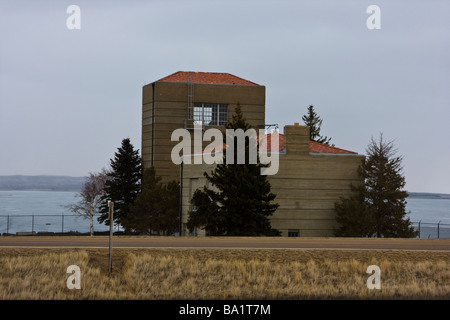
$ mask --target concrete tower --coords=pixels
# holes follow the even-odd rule
[[[143,87],[142,114],[142,156],[144,168],[154,167],[157,175],[162,177],[164,181],[173,180],[180,181],[180,166],[173,163],[171,159],[171,150],[179,141],[171,141],[172,132],[177,129],[182,128],[193,130],[194,126],[201,126],[202,129],[215,128],[223,129],[225,124],[233,115],[235,107],[239,104],[246,120],[255,127],[265,124],[265,86],[259,85],[255,83],[227,73],[195,72],[179,71]]]

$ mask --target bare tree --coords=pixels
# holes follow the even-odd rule
[[[65,207],[71,211],[84,217],[90,219],[90,235],[93,236],[94,234],[94,229],[93,225],[94,217],[98,212],[101,204],[102,197],[104,194],[104,187],[106,182],[108,178],[106,169],[102,169],[99,173],[89,173],[89,176],[86,181],[83,185],[80,192],[77,196],[80,200],[75,204],[70,204]]]

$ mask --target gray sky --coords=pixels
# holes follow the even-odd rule
[[[281,126],[299,121],[311,103],[323,119],[322,134],[331,137],[335,146],[364,154],[371,137],[377,138],[381,132],[387,140],[394,140],[399,155],[404,155],[404,171],[409,191],[450,193],[450,89],[450,1],[326,1],[203,0],[193,1],[72,1],[1,1],[0,9],[0,175],[24,174],[29,175],[44,174],[82,176],[108,166],[123,138],[129,137],[136,149],[141,149],[141,102],[142,86],[177,71],[228,72],[266,86],[266,121]],[[68,5],[77,4],[81,10],[81,30],[69,30],[66,25]],[[370,16],[365,9],[373,3],[381,8],[381,30],[369,30],[365,23]]]

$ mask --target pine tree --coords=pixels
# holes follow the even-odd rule
[[[211,174],[203,173],[214,189],[205,188],[196,190],[191,201],[194,209],[190,214],[187,225],[190,232],[199,227],[205,228],[207,235],[252,236],[273,236],[280,235],[279,231],[272,228],[268,218],[278,208],[278,204],[272,202],[276,196],[272,193],[270,184],[266,177],[260,174],[261,165],[258,159],[256,164],[251,164],[246,160],[246,164],[227,164],[225,160],[227,149],[224,149],[224,160],[222,164],[218,164]],[[237,106],[233,118],[226,124],[225,129],[241,129],[245,131],[251,128],[243,117],[240,106]],[[249,138],[247,138],[245,149],[246,159],[248,159],[249,147]],[[234,149],[235,158],[238,150]]]
[[[123,220],[123,223],[134,232],[137,232],[143,234],[150,234],[152,230],[152,225],[151,220],[157,213],[161,204],[159,200],[162,198],[163,190],[162,191],[161,177],[156,177],[154,167],[144,170],[140,193],[136,197],[134,201],[130,206],[130,209],[127,215]]]
[[[141,192],[137,196],[134,202],[130,207],[130,211],[127,216],[124,222],[131,230],[143,234],[170,235],[178,231],[179,225],[179,184],[174,181],[165,184],[161,183],[161,177],[157,176],[153,167],[144,170]]]
[[[353,188],[357,195],[347,200],[341,199],[341,203],[336,204],[337,217],[342,226],[336,231],[337,235],[352,236],[348,230],[360,227],[360,236],[393,237],[415,237],[417,233],[412,226],[406,211],[406,200],[408,193],[403,189],[405,185],[405,178],[402,173],[402,164],[403,157],[396,155],[393,142],[385,142],[381,134],[378,142],[372,138],[366,150],[367,155],[360,166],[358,172],[364,183]]]
[[[320,118],[314,110],[314,106],[310,105],[308,108],[308,114],[303,116],[302,119],[304,121],[305,125],[310,127],[310,140],[313,141],[324,144],[329,145],[330,145],[330,142],[331,138],[321,136],[320,133],[321,128],[323,120]]]
[[[108,210],[108,200],[114,201],[114,222],[123,226],[126,232],[128,231],[127,226],[121,223],[125,220],[129,211],[129,206],[132,204],[140,190],[142,174],[141,158],[138,150],[135,150],[128,137],[122,141],[122,145],[115,154],[114,159],[110,159],[110,163],[111,169],[108,173],[108,178],[104,188],[105,194],[102,199],[102,205],[100,210],[101,214],[98,218],[98,222],[109,225]]]
[[[335,202],[336,220],[340,227],[335,230],[335,236],[340,237],[372,237],[375,233],[376,220],[373,208],[369,207],[366,203],[362,191],[352,186],[356,194],[349,198],[345,198],[341,197],[340,202]]]

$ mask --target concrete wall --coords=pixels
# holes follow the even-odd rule
[[[351,194],[350,183],[358,184],[362,182],[357,173],[357,169],[364,156],[353,154],[313,154],[309,152],[309,128],[304,126],[286,126],[284,130],[285,138],[285,153],[281,153],[279,159],[279,170],[277,174],[268,176],[273,191],[277,196],[275,200],[280,206],[270,219],[273,227],[281,231],[283,236],[288,236],[289,231],[298,232],[300,237],[315,237],[320,236],[329,237],[333,236],[333,228],[336,227],[334,204],[341,197],[345,197]],[[206,180],[203,176],[203,172],[212,170],[215,166],[206,164],[198,165],[183,165],[182,219],[184,225],[187,221],[190,204],[190,200],[195,189],[206,184]]]
[[[333,228],[336,227],[335,218],[334,204],[339,198],[351,195],[350,184],[360,182],[357,173],[357,169],[361,161],[361,157],[353,155],[321,155],[317,154],[305,155],[290,155],[288,151],[286,154],[280,156],[280,166],[278,174],[269,177],[273,192],[277,195],[276,201],[280,206],[271,218],[272,226],[281,231],[283,235],[287,236],[289,230],[298,230],[300,236],[333,236]]]
[[[172,163],[171,156],[171,150],[179,141],[171,142],[171,133],[178,128],[184,128],[185,121],[188,117],[188,84],[177,82],[163,82],[159,81],[143,86],[142,103],[142,155],[144,168],[154,165],[157,175],[162,176],[164,180],[180,180],[180,167]],[[248,122],[254,126],[265,123],[265,86],[203,84],[193,83],[193,101],[208,103],[228,103],[228,120],[232,117],[235,107],[239,102],[242,111]]]
[[[202,173],[207,172],[209,173],[215,169],[215,165],[199,164],[193,164],[189,165],[183,164],[182,194],[182,235],[189,235],[186,225],[188,218],[189,212],[193,209],[190,202],[193,195],[196,190],[205,186],[209,188],[212,187]],[[204,230],[197,230],[197,235],[201,236],[205,236]]]

